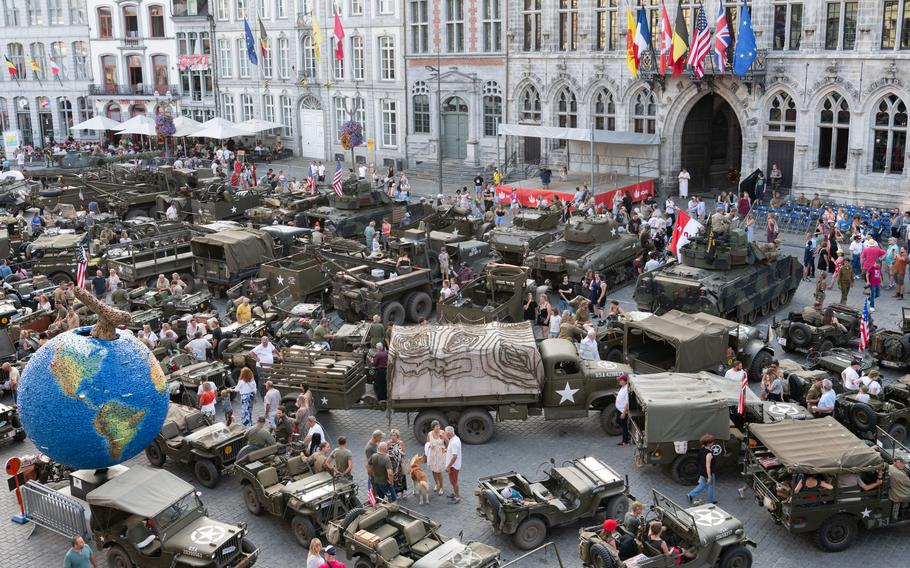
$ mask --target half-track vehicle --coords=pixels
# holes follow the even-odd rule
[[[236,465],[236,472],[240,479],[241,489],[247,509],[253,514],[259,516],[263,512],[289,520],[296,540],[302,547],[308,547],[312,539],[324,534],[330,521],[344,518],[353,511],[362,511],[361,504],[356,495],[357,487],[352,480],[325,471],[314,473],[304,457],[300,455],[284,459],[276,456],[278,445],[251,452],[243,456]]]
[[[246,430],[244,426],[236,422],[228,426],[222,423],[211,424],[201,411],[171,402],[168,415],[158,436],[145,450],[146,457],[153,466],[162,467],[168,458],[174,461],[192,466],[198,482],[208,488],[214,487],[222,475],[232,473],[237,454],[244,444],[246,436]]]
[[[826,324],[822,321],[817,319],[806,319],[802,312],[790,312],[787,318],[771,325],[776,331],[778,342],[785,351],[789,352],[814,350],[820,353],[828,351],[834,348],[850,344],[859,339],[861,315],[859,310],[840,304],[832,304],[821,310],[822,315],[830,308],[838,324],[832,323]]]
[[[559,237],[563,210],[559,201],[544,208],[528,209],[522,209],[513,217],[511,226],[504,228],[496,228],[486,234],[486,239],[499,256],[502,262],[519,266],[523,264],[528,253],[537,251],[543,246]]]
[[[525,267],[497,264],[492,264],[477,278],[460,287],[459,293],[437,303],[437,318],[440,323],[488,323],[493,321],[514,322],[521,321],[523,317],[523,304],[528,288],[528,271]]]
[[[541,545],[546,539],[548,529],[573,524],[579,520],[599,517],[622,519],[628,510],[627,480],[607,464],[594,457],[583,457],[567,461],[558,467],[552,461],[545,471],[545,477],[539,481],[534,481],[515,471],[481,478],[475,492],[478,499],[478,514],[490,522],[497,533],[511,535],[515,545],[522,550],[531,550]]]
[[[685,565],[694,568],[752,568],[752,550],[757,545],[746,536],[742,522],[715,504],[704,504],[696,506],[684,507],[676,503],[656,490],[652,490],[654,503],[644,517],[638,532],[631,531],[622,524],[610,535],[620,546],[620,551],[606,543],[601,526],[592,526],[581,529],[579,533],[579,555],[585,568],[628,568],[632,566],[647,568],[674,568],[681,560]],[[658,521],[666,529],[661,537],[670,547],[695,553],[693,557],[681,559],[675,555],[669,556],[647,543],[647,526],[652,521]],[[629,554],[634,550],[635,554],[631,556],[624,555],[626,543],[632,543]]]
[[[883,366],[898,368],[910,367],[910,308],[902,307],[900,326],[900,330],[877,329],[873,332],[870,339],[869,352],[873,354]]]
[[[496,568],[500,567],[500,550],[479,542],[462,543],[458,538],[449,538],[439,533],[440,524],[413,510],[402,507],[397,503],[381,502],[374,506],[351,511],[344,519],[330,523],[327,538],[334,545],[344,548],[348,559],[353,562],[352,568]]]
[[[241,219],[247,210],[256,207],[261,204],[263,196],[261,192],[254,189],[234,189],[227,181],[216,179],[199,180],[199,187],[193,189],[189,205],[195,225],[221,220],[234,220]]]
[[[840,552],[853,546],[861,528],[869,530],[910,524],[910,503],[890,500],[889,493],[893,490],[891,478],[896,468],[894,461],[899,458],[907,462],[910,451],[879,428],[872,444],[859,439],[831,416],[820,419],[751,425],[747,433],[748,441],[743,471],[746,483],[755,492],[757,503],[768,511],[775,522],[792,534],[813,533],[818,547],[826,552]]]
[[[747,240],[746,230],[732,227],[727,234],[715,238],[701,233],[680,249],[681,262],[672,261],[654,270],[646,272],[639,276],[633,296],[639,309],[659,314],[675,309],[691,313],[703,312],[743,323],[750,324],[791,301],[802,278],[803,267],[794,256],[783,256],[776,245],[759,245]]]
[[[563,275],[567,274],[571,283],[580,283],[588,270],[601,272],[607,287],[611,289],[620,286],[633,278],[633,260],[643,252],[640,240],[637,236],[620,231],[616,222],[604,216],[593,218],[572,217],[565,227],[562,237],[545,245],[536,251],[527,255],[525,263],[531,270],[531,276],[540,282],[547,280],[554,284],[560,282]]]
[[[898,380],[883,386],[880,397],[871,397],[868,402],[858,402],[856,392],[848,393],[844,392],[838,395],[834,411],[834,417],[860,438],[874,438],[878,429],[882,429],[899,444],[907,443],[910,430],[910,374]]]

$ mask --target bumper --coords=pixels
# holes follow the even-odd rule
[[[237,561],[231,568],[247,568],[253,566],[258,558],[259,550],[258,547],[256,550],[248,554],[245,553],[240,556]]]

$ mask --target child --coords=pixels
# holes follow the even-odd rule
[[[230,397],[231,389],[223,389],[220,394],[221,398],[221,408],[224,415],[225,422],[228,427],[233,423],[233,406]]]
[[[868,403],[870,399],[869,390],[867,385],[864,384],[859,386],[859,393],[855,395],[856,402]]]

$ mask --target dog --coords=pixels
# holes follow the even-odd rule
[[[422,456],[418,454],[411,459],[410,466],[410,473],[415,492],[419,498],[419,504],[429,504],[429,486],[427,474],[423,471],[421,463],[426,463],[426,455]]]

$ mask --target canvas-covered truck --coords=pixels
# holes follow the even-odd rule
[[[191,241],[194,275],[214,286],[229,287],[256,274],[261,264],[273,258],[273,241],[269,235],[260,231],[249,229],[242,230],[227,230],[210,234],[195,236]]]

